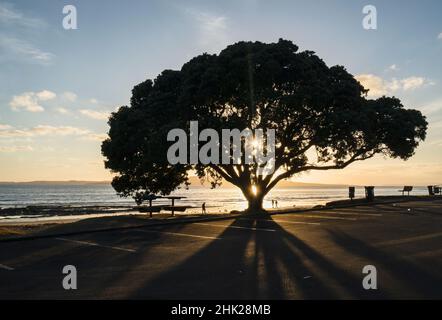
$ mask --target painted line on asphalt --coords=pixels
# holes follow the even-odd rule
[[[430,239],[441,237],[442,237],[442,232],[437,232],[439,233],[435,233],[418,236],[393,240],[392,240],[381,242],[376,243],[376,245],[381,246],[385,246],[402,244],[412,242]]]
[[[263,231],[272,232],[276,232],[276,230],[274,229],[260,228],[250,227],[246,227],[226,225],[213,224],[205,223],[195,223],[193,224],[206,226],[221,227],[227,228],[242,229],[256,231]]]
[[[349,212],[332,212],[331,214],[341,215],[345,215],[362,216],[370,216],[377,217],[382,216],[382,214],[368,213],[363,213],[353,212],[355,213]],[[328,213],[323,213],[326,214]]]
[[[309,215],[298,214],[289,216],[291,218],[315,218],[319,219],[336,220],[342,220],[355,221],[359,220],[357,218],[341,217],[328,216],[320,215]],[[271,222],[275,222],[278,220],[268,219],[261,219],[258,221],[266,221]],[[249,218],[241,218],[240,219],[251,220],[255,220],[257,219]],[[299,222],[297,221],[292,221],[295,222]],[[283,221],[281,220],[277,219],[280,221]],[[298,221],[301,222],[303,221]]]
[[[309,215],[297,214],[296,218],[314,218],[321,219],[338,220],[343,220],[354,221],[358,220],[357,218],[341,217],[330,216],[320,215]]]
[[[294,224],[311,225],[320,225],[320,223],[318,222],[312,222],[294,221],[283,220],[277,219],[279,220],[267,219],[263,219],[259,221],[278,223],[278,222],[283,223]],[[250,218],[241,218],[238,220],[247,220],[249,221],[254,220],[256,219]]]
[[[204,236],[191,234],[183,233],[169,232],[165,231],[151,230],[138,230],[136,231],[147,233],[160,233],[168,235],[180,236],[189,237],[199,238],[215,240],[220,240],[223,238],[218,237]]]
[[[10,271],[16,270],[14,268],[1,264],[0,265],[0,269],[2,269]]]
[[[430,250],[413,254],[412,253],[411,257],[416,258],[426,258],[428,257],[433,258],[438,256],[442,256],[442,249],[438,249],[440,250]]]
[[[310,225],[319,225],[322,223],[316,222],[310,222],[294,221],[283,220],[277,219],[279,220],[273,220],[274,222],[281,223],[295,224]]]
[[[57,240],[63,241],[70,242],[83,245],[101,247],[116,250],[128,252],[136,252],[136,250],[135,249],[123,248],[124,247],[110,246],[104,245],[93,242],[87,241],[83,241],[70,239],[64,238],[54,238]]]

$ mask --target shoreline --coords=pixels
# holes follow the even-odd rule
[[[31,218],[27,220],[19,219],[11,219],[10,221],[0,220],[0,240],[5,239],[3,240],[38,235],[47,231],[73,233],[80,232],[94,232],[101,229],[128,228],[137,227],[151,224],[174,223],[186,223],[196,219],[202,219],[206,220],[217,219],[229,219],[244,214],[236,210],[229,213],[209,213],[205,215],[200,214],[182,213],[177,213],[172,217],[170,213],[158,213],[149,218],[149,213],[141,213],[135,210],[93,217],[87,214],[80,216],[53,216],[48,220],[42,220],[38,218]],[[364,198],[360,198],[352,200],[341,200],[329,202],[325,205],[321,205],[306,207],[289,207],[267,210],[269,215],[295,213],[301,213],[311,211],[318,211],[331,209],[396,203],[412,201],[424,201],[441,200],[442,196],[377,196],[374,202],[367,202]]]

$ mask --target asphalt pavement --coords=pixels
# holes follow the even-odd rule
[[[299,213],[274,215],[263,218],[241,216],[226,220],[134,228],[133,229],[0,243],[0,299],[389,299],[442,299],[442,200],[414,201]],[[77,273],[77,290],[65,290],[62,285],[65,275],[61,272],[66,265],[75,266]],[[363,268],[368,265],[375,266],[377,273],[377,289],[363,289]]]

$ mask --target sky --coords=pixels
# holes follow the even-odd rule
[[[367,1],[326,0],[294,1],[239,0],[225,1],[112,1],[0,0],[0,181],[69,180],[111,180],[111,174],[104,169],[100,146],[108,129],[106,117],[120,106],[128,104],[133,86],[149,78],[155,78],[163,69],[178,69],[191,58],[204,52],[217,53],[230,44],[240,41],[276,42],[280,38],[291,40],[303,50],[312,50],[329,65],[344,65],[370,92],[370,98],[386,95],[399,97],[406,107],[421,110],[429,122],[428,138],[418,148],[414,157],[407,161],[377,157],[338,171],[304,173],[293,180],[304,182],[385,185],[425,185],[442,183],[442,21],[442,2],[438,0],[405,1],[401,0]],[[365,5],[375,5],[377,13],[377,30],[367,30],[362,27]],[[75,6],[77,13],[77,30],[63,28],[63,8],[66,4]]]

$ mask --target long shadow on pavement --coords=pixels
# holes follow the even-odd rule
[[[136,292],[132,294],[129,298],[191,299],[293,299],[362,298],[368,297],[367,293],[362,288],[361,282],[362,278],[342,268],[272,220],[252,219],[248,220],[236,219],[230,226],[256,227],[273,229],[277,232],[247,231],[241,231],[231,228],[226,228],[220,236],[226,240],[212,242],[177,266],[165,271],[152,280],[147,282]],[[376,298],[386,298],[379,293]]]

